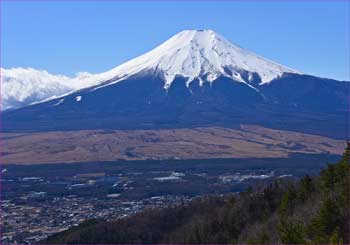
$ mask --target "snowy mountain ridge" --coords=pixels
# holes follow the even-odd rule
[[[88,83],[87,79],[93,75],[86,72],[77,73],[75,78],[71,78],[63,75],[59,75],[51,74],[44,70],[38,70],[31,68],[26,68],[18,67],[9,69],[0,68],[1,86],[1,110],[13,109],[36,103],[42,102],[59,97],[76,90],[95,85],[95,81],[92,83]]]
[[[43,99],[56,95],[60,95],[65,93],[74,89],[69,82],[70,78],[62,75],[53,75],[45,71],[37,70],[30,68],[19,68],[5,69],[1,68],[1,109],[4,110],[24,106]]]

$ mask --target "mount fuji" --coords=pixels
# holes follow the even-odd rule
[[[243,123],[256,124],[276,128],[324,135],[345,139],[347,110],[346,105],[349,83],[308,75],[278,64],[255,54],[232,43],[213,30],[186,30],[175,35],[156,48],[109,71],[99,74],[67,79],[69,84],[80,84],[63,95],[21,108],[3,112],[3,131],[32,131],[98,129],[174,128],[214,125],[229,127],[235,127]]]

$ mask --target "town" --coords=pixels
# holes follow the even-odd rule
[[[117,196],[112,196],[108,199],[90,198],[85,198],[72,195],[67,197],[57,197],[51,200],[42,200],[42,194],[31,197],[38,200],[33,200],[29,203],[15,204],[8,201],[4,201],[1,206],[2,212],[3,227],[2,244],[25,243],[34,243],[46,238],[48,236],[67,229],[74,226],[77,226],[84,221],[91,219],[100,219],[108,221],[128,216],[134,214],[147,208],[163,207],[173,205],[182,201],[191,200],[187,197],[181,196],[157,196],[137,201],[122,201],[115,198]]]
[[[78,225],[87,220],[105,220],[109,221],[124,218],[146,209],[161,208],[188,202],[194,198],[206,195],[221,195],[238,193],[252,185],[261,186],[276,179],[296,178],[310,172],[311,165],[304,165],[297,171],[292,170],[296,162],[279,167],[266,165],[263,170],[259,163],[228,159],[205,160],[182,160],[100,163],[64,164],[32,165],[7,165],[2,171],[1,186],[2,184],[1,201],[2,244],[24,243],[29,244],[39,242],[51,235]],[[276,159],[276,164],[280,160]]]

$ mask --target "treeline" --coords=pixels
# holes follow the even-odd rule
[[[263,244],[349,244],[350,181],[349,148],[347,148],[341,160],[336,164],[332,164],[322,171],[318,177],[305,177],[296,182],[277,180],[268,186],[261,189],[250,189],[237,195],[217,197],[210,196],[197,199],[188,203],[169,208],[148,210],[130,217],[111,222],[91,220],[69,230],[50,237],[43,243],[109,244],[153,243],[230,244],[236,243]]]

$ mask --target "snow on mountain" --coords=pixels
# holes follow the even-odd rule
[[[54,75],[50,74],[46,71],[37,70],[30,68],[19,68],[5,69],[1,68],[1,109],[3,110],[20,107],[49,97],[62,94],[72,90],[72,88],[69,83],[69,78],[61,75]]]
[[[205,82],[211,82],[220,76],[225,76],[231,78],[236,81],[245,83],[250,87],[254,88],[249,84],[256,74],[260,77],[261,84],[265,84],[280,76],[284,73],[300,73],[296,71],[273,62],[244,49],[232,43],[217,33],[211,30],[185,30],[175,35],[154,49],[115,68],[106,72],[98,74],[92,74],[85,72],[78,73],[76,77],[72,78],[61,75],[53,75],[45,71],[36,70],[31,68],[25,68],[1,69],[1,82],[2,110],[24,106],[33,103],[43,100],[48,100],[76,90],[101,84],[105,86],[124,80],[133,75],[141,73],[146,73],[157,74],[164,78],[164,88],[169,89],[176,75],[180,75],[187,78],[187,85],[196,78],[200,80],[202,85]],[[112,81],[107,84],[106,81]]]
[[[151,71],[159,73],[163,76],[165,81],[164,88],[169,88],[176,75],[181,75],[187,78],[190,83],[194,78],[198,78],[202,81],[205,80],[211,82],[221,75],[229,77],[240,82],[248,83],[254,73],[258,74],[261,79],[261,85],[269,82],[285,73],[300,73],[296,71],[273,62],[244,49],[232,43],[217,33],[211,30],[185,30],[175,35],[154,49],[113,69],[107,72],[95,76],[91,76],[90,79],[100,80],[114,80],[119,81],[136,73]],[[243,76],[248,71],[248,77]]]
[[[71,78],[63,75],[54,75],[42,70],[38,70],[31,68],[17,68],[7,69],[1,68],[1,110],[13,109],[25,106],[31,104],[56,98],[65,94],[82,88],[91,86],[96,84],[89,83],[85,80],[92,76],[92,74],[85,72],[77,73],[75,78]]]

